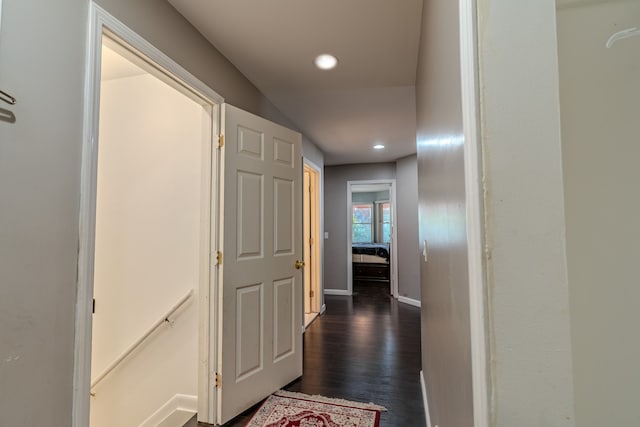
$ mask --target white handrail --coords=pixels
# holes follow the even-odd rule
[[[631,28],[614,33],[606,42],[606,48],[612,48],[613,44],[620,40],[633,37],[640,36],[640,30],[636,27]]]
[[[164,323],[171,323],[169,317],[173,314],[193,296],[194,291],[192,289],[175,304],[157,321],[150,327],[148,331],[132,344],[99,375],[94,379],[90,386],[91,390],[99,383],[121,363],[125,359],[155,331]]]

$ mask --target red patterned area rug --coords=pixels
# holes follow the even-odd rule
[[[387,410],[381,406],[319,396],[313,396],[281,390],[272,395],[267,399],[245,427],[379,427],[380,417],[380,412]]]

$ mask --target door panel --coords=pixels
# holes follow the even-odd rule
[[[218,364],[222,379],[218,416],[221,425],[298,377],[302,375],[302,270],[295,270],[295,263],[302,255],[302,237],[301,138],[300,134],[229,105],[224,105],[222,111],[226,144],[224,148],[224,179],[223,252],[220,333],[222,341],[219,351]]]
[[[237,317],[237,321],[236,325],[238,332],[236,338],[236,380],[240,381],[245,378],[258,372],[263,368],[263,356],[262,352],[263,346],[262,337],[263,323],[264,318],[263,283],[240,288],[236,292],[236,299],[237,305],[236,309]]]
[[[263,239],[264,235],[263,230],[264,215],[263,196],[263,175],[239,171],[236,176],[237,188],[237,212],[239,216],[237,223],[237,253],[238,259],[256,258],[257,257],[262,258],[263,254]]]
[[[240,126],[238,126],[238,135],[237,148],[240,155],[260,160],[263,160],[263,150],[264,144],[263,133]]]
[[[288,356],[294,351],[295,334],[299,329],[294,327],[295,312],[296,306],[294,302],[296,298],[294,277],[285,279],[274,282],[274,363],[279,361]]]
[[[294,145],[290,142],[278,138],[274,138],[274,162],[286,167],[294,168]]]
[[[292,255],[294,250],[294,238],[295,234],[293,217],[294,213],[294,182],[290,180],[286,180],[275,178],[273,187],[274,189],[274,256],[288,255]]]

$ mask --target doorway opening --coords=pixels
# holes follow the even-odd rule
[[[73,426],[142,425],[181,425],[196,412],[200,421],[214,423],[216,394],[215,383],[217,324],[217,277],[210,256],[218,246],[219,155],[212,142],[219,131],[219,107],[223,99],[158,50],[92,2],[90,21],[82,176],[74,380]]]
[[[105,37],[102,46],[93,287],[95,305],[93,317],[91,364],[91,427],[137,424],[146,420],[163,421],[166,416],[185,422],[197,412],[198,378],[198,306],[202,242],[201,233],[208,225],[201,205],[209,202],[209,167],[201,161],[211,142],[211,109],[176,84],[171,84],[158,78],[158,72],[113,39]],[[154,413],[173,400],[181,400],[180,409],[154,417]],[[135,409],[130,406],[131,394],[135,395]]]
[[[305,329],[320,314],[322,305],[321,278],[321,266],[320,255],[321,251],[320,218],[320,171],[318,167],[305,160],[304,165],[303,198],[303,224],[304,260],[305,264],[304,273],[304,323]]]
[[[397,281],[397,264],[396,211],[395,180],[372,180],[370,181],[347,181],[348,246],[347,251],[347,282],[349,295],[353,294],[354,281],[388,283],[389,295],[398,298]]]

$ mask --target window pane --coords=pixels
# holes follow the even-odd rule
[[[353,223],[371,223],[372,210],[370,205],[353,205]]]
[[[390,234],[391,227],[389,223],[384,223],[382,229],[384,230],[382,231],[383,237],[383,241],[384,243],[388,243],[391,241]]]
[[[356,243],[370,242],[372,241],[371,230],[371,226],[368,224],[353,224],[352,237],[352,241]]]
[[[386,223],[390,222],[391,218],[390,204],[388,203],[384,203],[382,206],[382,221]]]

